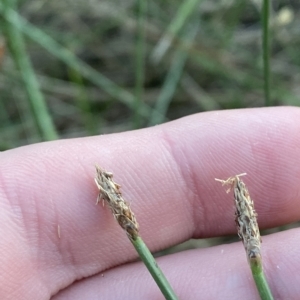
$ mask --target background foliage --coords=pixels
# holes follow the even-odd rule
[[[38,42],[24,35],[28,53],[43,94],[50,115],[60,138],[65,138],[117,132],[144,127],[203,111],[260,106],[264,106],[261,44],[260,1],[191,0],[185,1],[144,1],[124,0],[104,1],[88,0],[64,1],[28,0],[19,2],[18,10],[21,16],[39,29],[42,33],[58,42],[58,53],[65,48],[75,55],[74,65],[68,64],[58,56],[54,56],[47,41],[40,37]],[[298,1],[272,1],[271,26],[272,37],[271,58],[271,96],[273,105],[299,105],[300,81],[299,72],[300,58],[298,49],[300,45],[300,5]],[[1,94],[0,109],[0,150],[37,142],[43,139],[37,127],[20,74],[15,65],[4,37],[5,24],[2,18],[2,26],[0,54],[0,90]],[[88,75],[81,67],[81,62],[91,67],[94,73]]]

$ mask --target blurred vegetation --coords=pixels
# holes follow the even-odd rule
[[[81,0],[69,1],[24,0],[18,2],[17,14],[11,12],[13,0],[2,0],[0,6],[1,21],[0,44],[0,125],[0,151],[53,138],[66,138],[118,132],[150,126],[198,112],[213,110],[264,106],[263,69],[261,45],[261,1],[196,0],[172,1],[117,0],[111,1]],[[295,0],[272,1],[270,26],[271,32],[271,105],[299,105],[300,85],[300,2]],[[232,238],[202,241],[202,246],[217,244],[221,242],[231,242]],[[199,246],[199,242],[192,241],[171,251]],[[31,99],[31,93],[37,93],[37,102]],[[32,91],[25,83],[31,78],[27,84],[34,84]],[[5,3],[11,8],[4,11]]]
[[[19,24],[25,45],[24,49],[29,58],[42,93],[46,108],[60,138],[83,136],[123,131],[152,125],[202,111],[247,107],[264,106],[261,40],[260,1],[213,1],[209,0],[163,1],[124,0],[120,1],[91,1],[28,0],[19,1],[16,20]],[[10,44],[6,39],[9,22],[5,22],[3,8],[1,8],[0,81],[1,100],[0,105],[0,148],[3,150],[48,139],[40,132],[32,105],[28,99],[21,72],[14,62]],[[299,87],[300,5],[298,1],[272,1],[271,22],[272,41],[271,54],[271,100],[273,105],[299,105]]]

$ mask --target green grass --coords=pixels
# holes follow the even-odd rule
[[[169,70],[164,81],[159,95],[158,96],[154,107],[155,109],[152,114],[149,125],[155,125],[163,122],[175,93],[187,61],[188,55],[188,51],[191,45],[194,40],[198,30],[198,22],[195,21],[190,24],[183,33],[182,42],[186,43],[184,49],[180,48],[175,51],[172,58]]]
[[[137,0],[137,4],[138,8],[137,17],[138,20],[137,29],[136,48],[135,53],[136,60],[135,69],[135,97],[136,105],[135,103],[134,122],[133,127],[138,129],[141,125],[141,116],[139,112],[141,104],[143,101],[144,90],[145,74],[145,63],[146,31],[145,24],[146,26],[147,8],[147,0]]]
[[[299,8],[291,4],[287,7],[283,1],[277,7],[269,8],[265,5],[263,10],[247,1],[229,3],[191,0],[184,2],[178,0],[149,2],[137,0],[133,3],[110,1],[102,1],[97,4],[88,4],[82,0],[77,0],[67,5],[62,2],[47,2],[39,6],[38,1],[20,2],[18,13],[8,9],[4,15],[4,3],[14,3],[2,1],[0,8],[3,18],[2,35],[7,38],[8,48],[0,44],[1,73],[0,78],[1,93],[0,134],[2,150],[34,142],[62,137],[73,137],[123,131],[160,123],[193,113],[210,110],[275,105],[299,105],[296,83],[300,64],[298,52],[300,41],[297,32]],[[267,22],[267,12],[272,9],[270,28],[272,32],[272,49]],[[285,21],[280,17],[284,9],[295,17]],[[18,54],[10,45],[22,42]],[[272,83],[269,70],[272,61]],[[27,66],[19,68],[22,62]]]
[[[264,83],[264,87],[265,105],[269,107],[272,103],[270,97],[270,75],[271,77],[270,70],[270,33],[269,27],[270,21],[269,23],[270,7],[270,0],[263,0],[262,9],[262,43],[263,61]]]
[[[40,133],[41,139],[46,140],[53,140],[58,138],[58,136],[45,102],[43,94],[42,94],[29,58],[26,49],[22,34],[15,25],[10,22],[3,22],[4,32],[7,44],[15,61],[15,64],[19,71],[22,78],[25,89],[27,91],[28,101],[31,107],[32,113],[32,117]],[[16,0],[4,0],[2,6],[2,12],[5,20],[8,20],[11,11],[16,8]]]

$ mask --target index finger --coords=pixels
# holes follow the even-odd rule
[[[1,256],[1,264],[9,270],[5,274],[11,278],[14,270],[7,264],[11,256],[20,258],[20,264],[24,265],[23,278],[34,278],[42,283],[39,293],[52,294],[75,280],[125,262],[136,257],[131,245],[106,208],[95,206],[97,190],[93,180],[95,163],[114,173],[114,180],[122,185],[121,192],[130,203],[140,225],[142,236],[152,251],[165,248],[193,237],[198,238],[216,236],[235,232],[231,196],[226,196],[222,187],[214,181],[214,177],[223,178],[245,172],[249,173],[245,181],[254,200],[261,228],[277,226],[300,219],[300,208],[298,204],[300,169],[298,153],[300,146],[300,110],[295,108],[281,108],[213,112],[195,115],[157,127],[120,134],[39,144],[1,153],[0,162],[1,210],[3,242],[14,245],[9,253]],[[39,269],[33,275],[31,265],[38,265]],[[63,279],[52,275],[58,271],[63,274]],[[57,234],[58,224],[61,234]]]

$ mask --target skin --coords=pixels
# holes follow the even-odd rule
[[[300,109],[279,107],[228,111],[218,111],[193,115],[160,126],[124,133],[35,144],[0,153],[0,299],[73,299],[164,299],[142,262],[135,262],[137,255],[125,234],[118,226],[107,207],[96,206],[97,190],[94,180],[96,163],[114,174],[114,180],[121,185],[124,198],[129,201],[140,225],[140,234],[152,252],[158,251],[193,238],[197,239],[232,234],[236,233],[232,193],[226,194],[223,187],[214,178],[226,179],[230,176],[245,172],[249,174],[243,178],[255,203],[260,229],[284,225],[300,219]],[[247,262],[242,242],[202,249],[196,249],[162,257],[157,260],[180,299],[259,299]],[[262,253],[265,272],[275,299],[300,299],[300,263],[299,246],[300,230],[296,228],[263,237]],[[60,226],[60,239],[57,233]]]

